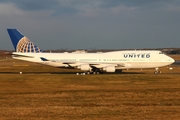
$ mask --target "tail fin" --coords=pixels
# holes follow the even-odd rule
[[[31,53],[38,53],[43,51],[40,49],[35,45],[26,37],[16,29],[7,29],[9,35],[14,47],[16,51],[16,52]]]

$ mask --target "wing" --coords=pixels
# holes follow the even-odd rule
[[[111,72],[115,72],[116,69],[119,68],[117,69],[122,69],[127,66],[125,63],[100,63],[98,62],[94,63],[96,62],[91,63],[87,62],[61,62],[51,61],[45,58],[41,57],[40,58],[43,62],[44,60],[44,64],[45,64],[58,67],[66,67],[75,68],[85,71],[100,71]]]

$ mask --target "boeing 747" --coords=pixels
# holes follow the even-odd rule
[[[115,72],[116,70],[131,69],[138,69],[153,68],[157,68],[169,65],[173,63],[174,63],[174,59],[164,54],[160,51],[154,50],[134,50],[118,51],[99,53],[49,53],[45,53],[25,36],[16,29],[7,29],[8,32],[11,40],[16,51],[12,53],[12,57],[15,59],[38,63],[55,67],[72,68],[76,68],[81,70],[87,73],[91,73],[96,74],[104,72]],[[157,74],[161,72],[157,70],[159,69],[155,69],[154,74]]]

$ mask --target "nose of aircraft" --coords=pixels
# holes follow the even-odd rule
[[[163,60],[164,62],[164,64],[169,65],[170,65],[175,62],[175,60],[169,56],[165,55]]]
[[[174,63],[176,61],[172,58],[170,56],[168,60],[170,64]]]

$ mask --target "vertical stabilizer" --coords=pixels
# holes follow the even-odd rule
[[[9,35],[14,47],[16,51],[16,52],[29,53],[38,53],[43,51],[40,49],[35,45],[26,37],[16,29],[7,29]]]

